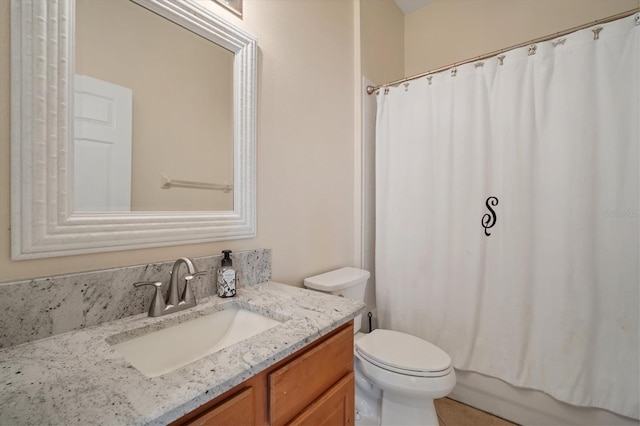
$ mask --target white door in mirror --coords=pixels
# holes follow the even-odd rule
[[[74,210],[78,212],[99,211],[131,211],[132,107],[132,90],[118,85],[87,76],[75,75],[74,118]]]

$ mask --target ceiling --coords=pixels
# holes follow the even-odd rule
[[[435,0],[394,0],[395,2],[405,14],[407,14],[421,8],[426,5],[434,1]]]

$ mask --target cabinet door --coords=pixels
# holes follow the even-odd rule
[[[254,425],[256,416],[255,414],[254,387],[249,387],[213,407],[213,408],[187,424],[191,426],[207,426],[234,425],[241,426]]]
[[[299,426],[307,425],[312,426],[339,426],[354,425],[354,373],[349,373],[332,387],[310,406],[306,409],[290,423],[290,425]]]
[[[353,371],[353,329],[351,326],[343,329],[308,351],[297,357],[269,374],[269,395],[269,423],[274,426],[280,426],[286,424],[305,408],[314,402],[344,376]]]

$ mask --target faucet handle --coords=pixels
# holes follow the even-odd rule
[[[184,278],[185,278],[185,280],[189,281],[197,277],[207,275],[208,273],[208,271],[200,271],[202,272],[197,272],[193,274],[186,275]]]
[[[155,292],[149,310],[149,317],[156,317],[161,316],[167,306],[163,298],[160,290],[162,286],[162,282],[158,281],[144,281],[142,282],[137,282],[133,284],[135,287],[150,286],[155,286]]]
[[[162,282],[158,281],[144,281],[142,282],[137,282],[133,284],[136,287],[140,287],[149,285],[150,286],[156,286],[154,287],[159,288],[162,286]]]
[[[207,271],[198,272],[193,274],[189,274],[184,277],[185,281],[185,284],[181,300],[188,304],[193,303],[194,307],[196,303],[194,294],[190,284],[191,281],[197,277],[207,275],[208,273]]]

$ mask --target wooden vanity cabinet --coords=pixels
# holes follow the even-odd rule
[[[236,394],[206,411],[201,415],[192,421],[186,423],[193,425],[247,425],[254,424],[261,416],[256,411],[255,388],[252,386],[243,389]]]
[[[354,387],[354,373],[352,372],[343,378],[290,422],[290,425],[326,426],[343,425],[354,425],[355,402]]]
[[[353,326],[353,320],[315,342],[302,349],[177,420],[171,425],[269,425],[278,426],[287,424],[296,425],[354,425]]]

